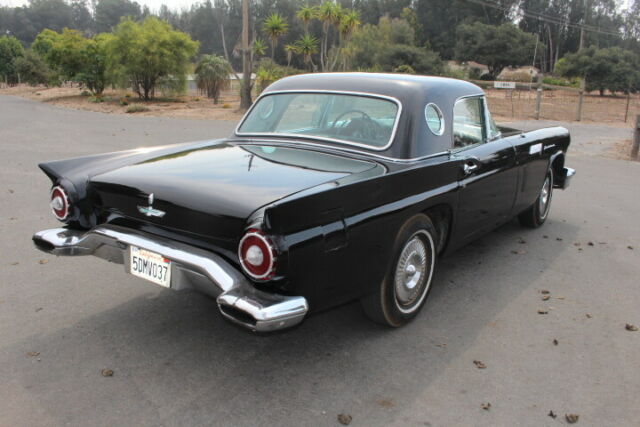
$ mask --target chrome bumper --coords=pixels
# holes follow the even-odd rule
[[[255,288],[242,273],[217,254],[191,246],[160,237],[118,226],[106,225],[83,231],[60,228],[40,231],[32,237],[37,248],[45,252],[61,256],[70,256],[93,255],[118,264],[125,264],[125,272],[129,271],[129,247],[134,246],[158,253],[172,261],[172,269],[170,288],[175,290],[194,289],[215,297],[222,315],[231,321],[247,329],[258,332],[266,332],[284,329],[300,323],[308,311],[308,305],[306,299],[300,296],[286,296],[264,292]]]
[[[576,171],[575,169],[564,167],[557,183],[558,184],[553,186],[560,189],[566,189],[570,184],[571,178],[575,175]]]

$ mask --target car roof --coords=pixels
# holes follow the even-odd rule
[[[443,77],[390,73],[374,73],[351,72],[347,73],[318,73],[289,76],[275,82],[263,91],[262,95],[283,91],[329,91],[362,93],[396,98],[402,104],[402,112],[393,143],[383,152],[378,151],[370,153],[396,159],[416,159],[443,152],[452,148],[452,134],[453,106],[458,99],[471,96],[483,96],[484,92],[476,85],[466,81]],[[445,132],[441,135],[435,135],[427,130],[424,115],[425,106],[431,103],[436,104],[443,114],[445,123]],[[363,148],[364,152],[371,151]]]

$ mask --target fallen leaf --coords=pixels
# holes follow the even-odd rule
[[[387,408],[393,408],[391,407],[395,406],[393,400],[391,399],[379,399],[378,401],[377,399],[377,404],[382,407]]]
[[[559,300],[563,300],[566,298],[563,296],[559,296],[555,298]]]
[[[29,357],[36,357],[40,355],[40,353],[38,352],[28,352],[25,354]]]
[[[549,311],[540,309],[536,312],[541,315],[545,315],[549,313],[547,312]]]
[[[10,265],[14,266],[19,264],[19,262],[14,262],[10,264]]]
[[[559,343],[557,339],[553,339],[553,345],[557,346]]]
[[[475,366],[479,369],[486,369],[486,365],[482,362],[478,360],[474,360],[473,362]]]
[[[625,329],[628,331],[638,331],[638,327],[632,324],[628,324],[628,322],[625,326]]]
[[[548,416],[554,419],[558,416],[551,410],[550,410],[548,414]]]
[[[101,371],[101,375],[104,377],[112,377],[114,375],[114,371],[110,369],[104,369]]]
[[[44,264],[47,264],[48,262],[48,260],[46,259],[42,259],[37,262],[42,265]]]
[[[588,244],[588,246],[594,246],[594,243],[591,241],[589,241]]]
[[[548,294],[544,295],[542,297],[543,302],[544,301],[546,301],[550,299],[550,295]]]
[[[543,294],[550,294],[550,291],[548,290],[541,290],[540,292]]]
[[[487,402],[488,403],[483,403],[481,404],[481,408],[484,410],[490,410],[491,406],[492,406],[491,403]]]
[[[338,414],[337,418],[340,424],[344,425],[348,425],[350,424],[352,420],[352,416],[347,414]]]
[[[570,424],[572,424],[577,423],[579,419],[579,415],[577,414],[566,414],[565,417],[566,421]]]

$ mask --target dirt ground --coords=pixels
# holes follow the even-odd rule
[[[0,89],[0,94],[13,95],[67,108],[105,113],[126,114],[129,107],[135,105],[142,105],[148,108],[148,111],[129,113],[141,116],[170,117],[196,119],[237,121],[243,116],[239,109],[239,99],[235,94],[228,91],[223,93],[218,104],[214,105],[212,100],[198,96],[182,96],[175,98],[161,98],[147,102],[139,100],[136,95],[131,92],[116,90],[106,90],[103,96],[104,102],[94,102],[92,97],[83,95],[83,89],[76,87],[62,87],[58,88],[32,87],[23,85]]]

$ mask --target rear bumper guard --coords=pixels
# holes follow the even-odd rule
[[[105,225],[86,231],[59,228],[40,231],[33,236],[34,243],[41,251],[60,256],[72,256],[93,255],[118,264],[125,264],[125,271],[129,271],[129,247],[134,246],[158,253],[172,261],[172,270],[170,288],[175,290],[194,289],[216,298],[221,314],[230,321],[252,331],[267,332],[289,328],[301,322],[308,311],[307,300],[301,296],[287,296],[265,292],[255,288],[241,272],[217,254],[182,243],[119,226]]]
[[[563,167],[560,175],[557,179],[556,184],[553,186],[560,189],[566,189],[570,184],[571,179],[575,174],[577,170],[567,167]]]

